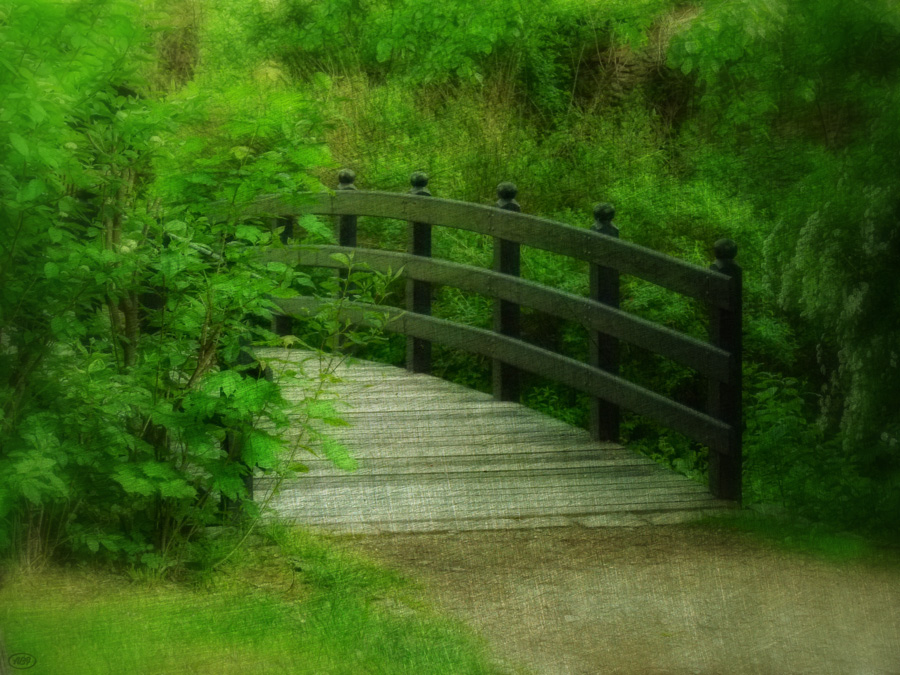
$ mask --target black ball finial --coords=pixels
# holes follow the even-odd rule
[[[616,212],[614,207],[608,203],[597,203],[593,209],[594,223],[591,229],[597,232],[618,238],[619,230],[613,225],[612,220]]]
[[[357,189],[354,183],[356,176],[355,172],[349,169],[342,169],[339,173],[338,177],[339,181],[339,190],[353,190]]]
[[[715,256],[717,260],[733,260],[737,254],[737,245],[732,239],[720,239],[715,242],[714,247]]]
[[[517,188],[512,182],[502,182],[497,187],[497,195],[499,200],[511,201],[516,199],[517,193]]]
[[[410,177],[411,189],[408,191],[412,194],[424,196],[431,196],[430,192],[427,188],[429,177],[424,172],[416,171]]]
[[[597,203],[593,210],[595,221],[604,222],[609,222],[615,217],[615,209],[610,203]]]
[[[497,194],[498,198],[497,205],[499,208],[516,212],[520,212],[521,208],[516,199],[518,191],[516,186],[510,182],[502,182],[497,187]]]

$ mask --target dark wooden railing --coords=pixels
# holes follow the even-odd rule
[[[410,194],[356,190],[353,171],[341,171],[337,192],[263,197],[239,212],[236,217],[291,219],[302,214],[337,216],[337,246],[291,246],[261,251],[260,260],[319,267],[346,268],[332,256],[340,252],[376,271],[402,270],[407,281],[406,310],[347,302],[341,318],[365,325],[365,314],[375,309],[390,316],[386,330],[407,335],[407,367],[414,372],[430,372],[432,342],[486,356],[493,360],[493,392],[499,400],[519,400],[519,371],[534,373],[591,395],[591,432],[594,439],[619,441],[619,408],[625,408],[678,431],[709,447],[709,490],[718,498],[741,501],[741,318],[742,274],[734,260],[737,246],[730,239],[715,242],[716,262],[706,269],[621,240],[613,223],[614,208],[602,203],[594,209],[594,226],[589,230],[521,213],[514,184],[500,183],[497,207],[433,198],[427,188],[428,178],[420,173],[412,174]],[[619,310],[619,274],[630,274],[707,303],[710,313],[710,342],[704,342]],[[707,412],[700,412],[626,380],[618,376],[618,343],[621,339],[690,367],[709,380]],[[524,306],[583,325],[591,336],[590,363],[584,363],[520,340],[519,308]],[[589,262],[590,268],[590,297],[585,298],[519,278],[521,244]],[[496,301],[492,331],[431,317],[431,286],[446,285],[492,297]],[[494,237],[494,258],[491,270],[431,258],[431,227],[454,227]],[[356,228],[359,215],[408,221],[407,253],[356,247]],[[325,299],[304,297],[273,300],[287,316],[303,316],[318,309]],[[211,220],[236,216],[222,205],[212,205]]]

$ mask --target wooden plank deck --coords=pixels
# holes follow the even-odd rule
[[[337,532],[360,533],[526,528],[571,525],[592,526],[656,524],[681,522],[704,513],[733,508],[733,504],[714,499],[703,486],[679,475],[618,444],[591,441],[589,433],[515,403],[494,401],[493,397],[428,375],[412,374],[401,368],[364,361],[344,362],[334,373],[344,381],[329,386],[348,405],[337,408],[350,427],[328,427],[331,436],[348,447],[360,466],[352,473],[335,468],[329,461],[307,455],[297,458],[311,468],[309,473],[285,482],[269,504],[279,514],[300,523]],[[313,375],[321,365],[313,353],[296,350],[257,349],[258,357],[270,361],[276,374],[283,368],[298,370],[296,377],[279,376],[286,399],[299,401],[310,393],[301,373]],[[256,499],[261,502],[271,491],[273,480],[261,476],[256,479]]]

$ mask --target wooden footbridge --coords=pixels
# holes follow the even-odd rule
[[[741,270],[734,262],[736,247],[729,239],[715,242],[716,262],[708,270],[618,239],[610,204],[597,205],[593,229],[583,229],[521,213],[512,184],[499,185],[497,207],[432,198],[424,174],[413,174],[410,194],[357,191],[352,172],[344,170],[334,193],[265,197],[239,212],[241,219],[270,218],[283,227],[283,247],[260,251],[259,260],[343,270],[361,263],[375,271],[402,270],[407,282],[406,309],[363,304],[349,297],[342,302],[338,318],[364,326],[375,316],[386,317],[385,330],[407,335],[407,369],[346,359],[337,369],[337,391],[348,408],[340,413],[351,425],[331,432],[358,459],[358,471],[345,472],[324,459],[307,463],[311,472],[282,486],[270,503],[280,514],[304,523],[348,532],[457,530],[576,524],[587,525],[661,523],[741,503]],[[709,489],[681,476],[618,444],[620,407],[647,416],[709,447]],[[618,308],[620,273],[628,273],[705,302],[710,310],[710,340],[706,343],[624,312]],[[710,382],[706,411],[696,410],[623,379],[618,372],[618,343],[622,339],[693,368]],[[576,428],[518,404],[522,370],[549,378],[592,396],[590,431]],[[584,363],[525,342],[520,335],[520,306],[583,324],[590,333],[590,363]],[[590,268],[590,297],[579,297],[519,277],[521,244],[588,261]],[[493,395],[482,393],[430,376],[432,342],[478,354],[493,360]],[[490,296],[495,300],[493,331],[431,317],[431,294],[434,285],[448,285]],[[431,230],[435,225],[469,230],[494,237],[493,270],[431,258]],[[321,356],[300,350],[256,350],[261,359],[288,364],[298,374],[280,379],[286,398],[300,401],[309,396],[308,383],[325,366]],[[359,215],[408,221],[408,251],[404,253],[356,247]],[[289,243],[296,218],[302,214],[335,215],[338,246],[299,246]],[[327,299],[303,297],[273,300],[281,309],[280,331],[289,332],[291,319],[314,315]],[[256,497],[264,497],[272,481],[256,478]],[[210,218],[235,217],[223,207]]]

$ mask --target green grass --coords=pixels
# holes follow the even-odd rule
[[[897,541],[881,541],[841,531],[819,523],[809,523],[747,510],[731,514],[706,517],[693,522],[692,526],[722,529],[741,533],[757,541],[766,543],[786,552],[808,555],[834,563],[862,563],[900,567],[900,548]]]
[[[462,626],[437,615],[413,598],[414,587],[396,574],[357,557],[339,552],[327,539],[283,528],[274,530],[222,569],[201,571],[179,581],[155,582],[129,580],[126,575],[87,569],[47,569],[39,573],[11,572],[0,590],[0,624],[8,652],[33,654],[38,663],[29,673],[50,675],[192,673],[418,673],[498,673],[490,664],[482,643]],[[228,542],[214,545],[221,550]]]

